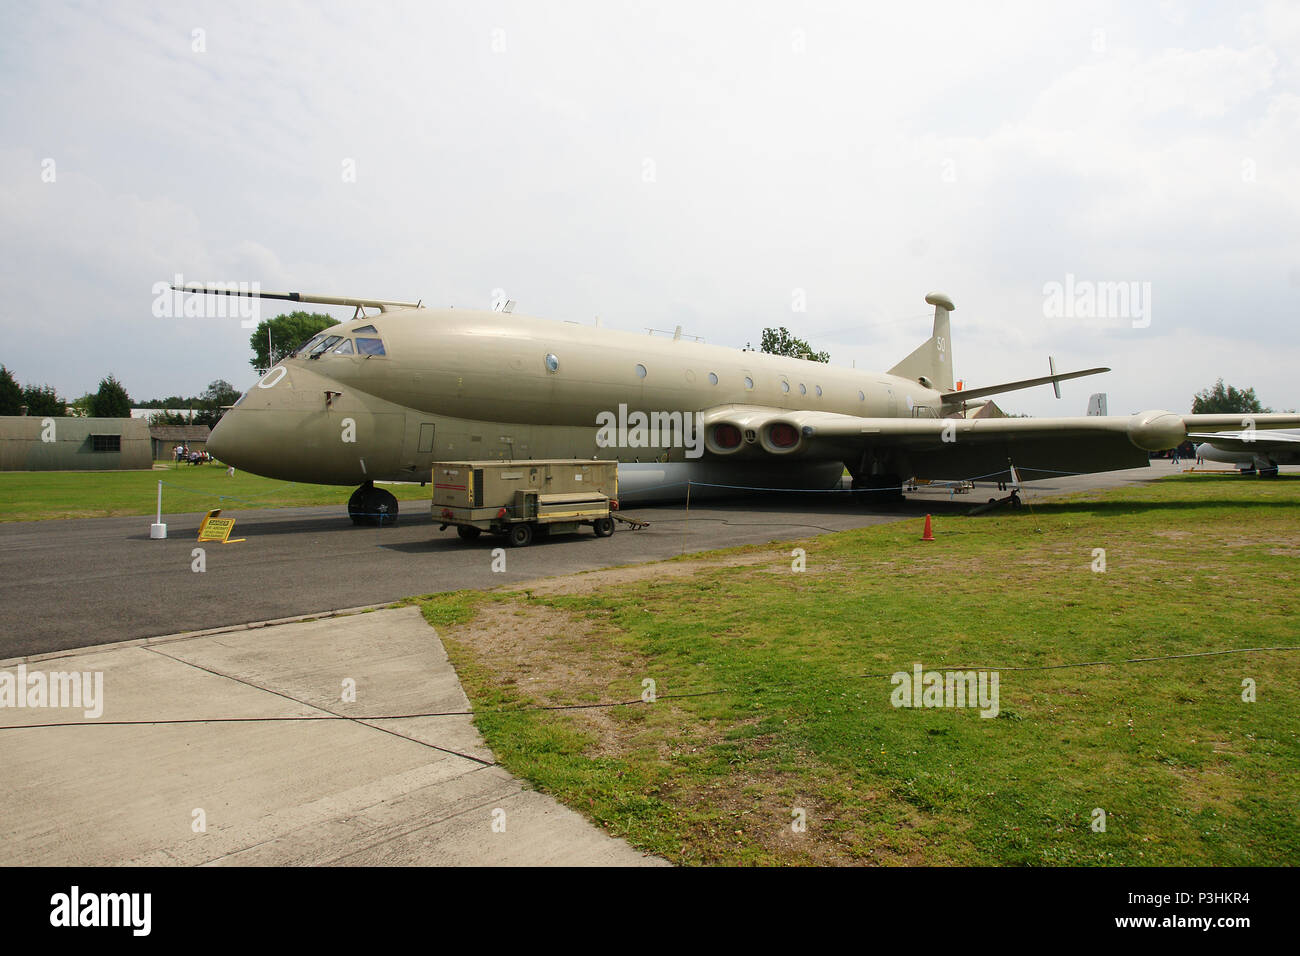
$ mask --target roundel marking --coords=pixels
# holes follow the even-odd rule
[[[281,380],[287,373],[286,367],[282,366],[276,366],[267,372],[258,383],[258,388],[271,388]]]

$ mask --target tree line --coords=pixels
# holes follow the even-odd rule
[[[30,384],[22,387],[7,366],[0,365],[0,415],[15,416],[25,413],[33,417],[57,417],[68,416],[102,418],[129,418],[133,407],[161,409],[147,420],[153,425],[180,425],[193,424],[214,426],[224,412],[223,406],[232,405],[240,396],[240,391],[225,380],[214,380],[200,396],[185,398],[175,396],[135,404],[121,382],[112,373],[101,380],[96,391],[70,401],[60,397],[52,386]],[[165,409],[186,410],[170,412]]]
[[[0,415],[20,415],[24,406],[28,415],[38,417],[73,415],[85,417],[129,418],[133,403],[123,385],[111,373],[100,381],[97,390],[70,401],[60,397],[52,386],[45,384],[20,385],[10,369],[0,364]],[[320,332],[338,323],[329,315],[296,311],[262,321],[250,336],[251,364],[255,369],[267,369]],[[200,395],[188,397],[172,396],[134,403],[134,407],[159,409],[148,421],[155,425],[177,425],[194,424],[214,426],[242,393],[230,383],[220,379],[212,381]],[[1262,405],[1253,388],[1238,389],[1218,379],[1215,385],[1194,394],[1191,407],[1193,413],[1248,414],[1272,412]],[[815,351],[809,343],[783,327],[762,329],[761,352],[829,363],[829,352]]]
[[[111,373],[100,382],[98,390],[71,401],[61,398],[52,386],[32,384],[20,386],[12,371],[0,364],[0,415],[20,415],[24,410],[28,416],[43,417],[73,415],[85,417],[129,417],[131,406],[126,390]]]
[[[76,399],[65,399],[49,384],[21,384],[7,366],[0,365],[0,416],[16,416],[24,413],[34,417],[63,417],[129,418],[132,408],[157,409],[148,419],[150,425],[215,425],[229,406],[239,399],[242,391],[223,379],[213,380],[201,394],[187,397],[177,395],[133,402],[122,383],[111,373],[101,380],[95,392],[87,393]],[[330,315],[297,311],[262,321],[249,338],[253,356],[249,363],[256,369],[265,369],[292,352],[318,333],[339,323]]]

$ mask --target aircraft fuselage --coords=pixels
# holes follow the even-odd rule
[[[910,379],[751,351],[495,312],[421,309],[398,310],[352,319],[321,334],[339,339],[316,357],[292,356],[269,370],[220,421],[208,444],[216,457],[245,470],[287,480],[353,485],[375,480],[428,481],[430,463],[436,460],[514,458],[599,458],[631,463],[697,464],[736,468],[719,462],[695,461],[700,451],[675,429],[651,430],[652,444],[612,445],[598,441],[598,417],[679,413],[678,422],[706,409],[731,404],[876,417],[939,417],[942,393]],[[825,457],[777,464],[750,462],[744,467],[752,483],[779,478],[796,488],[804,481],[838,479],[839,465]],[[382,341],[382,354],[362,354],[361,339]]]

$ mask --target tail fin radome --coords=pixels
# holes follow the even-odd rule
[[[889,370],[889,374],[918,381],[925,386],[944,392],[951,392],[954,386],[949,314],[956,309],[948,295],[935,292],[926,296],[925,301],[935,307],[932,336],[902,361]]]

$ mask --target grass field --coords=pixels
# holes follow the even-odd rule
[[[232,478],[221,464],[172,466],[158,463],[153,471],[61,472],[0,472],[0,521],[145,515],[154,513],[158,479],[164,480],[163,499],[164,514],[200,512],[237,503],[242,509],[337,504],[345,506],[353,488],[295,483],[268,479],[238,471]],[[400,500],[428,499],[430,490],[417,485],[384,485]]]
[[[633,844],[681,863],[821,863],[1054,865],[1294,864],[1300,851],[1300,651],[1269,651],[1056,669],[1053,665],[1300,644],[1293,610],[1300,574],[1300,479],[1244,480],[1231,476],[1179,476],[1141,487],[1083,495],[1017,512],[936,521],[937,542],[921,542],[919,520],[556,580],[526,591],[464,592],[415,599],[440,632],[478,713],[476,723],[503,765]],[[1000,713],[990,720],[972,709],[893,707],[891,673],[973,666],[999,672]],[[646,678],[656,682],[657,702],[564,710],[538,708],[639,700]],[[806,548],[806,572],[792,572],[792,548]],[[1242,700],[1246,680],[1256,683],[1257,701]],[[1097,548],[1105,549],[1105,571],[1093,571]],[[1104,832],[1093,830],[1098,808],[1106,813]]]

